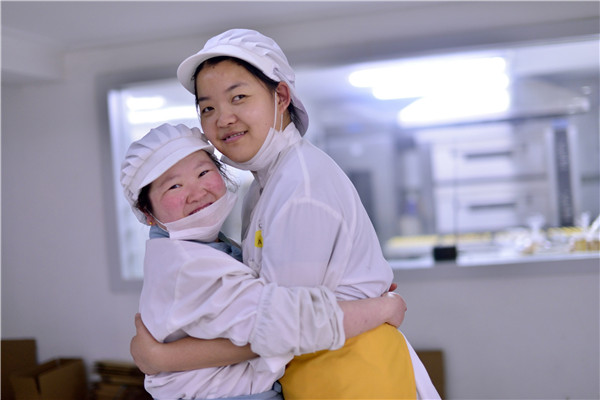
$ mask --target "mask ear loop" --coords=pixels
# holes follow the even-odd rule
[[[278,116],[277,111],[277,102],[278,96],[276,91],[274,96],[275,100],[274,115],[273,129],[277,131],[276,128],[276,121]],[[283,114],[282,112],[280,123],[280,127],[279,131],[280,133],[283,129]]]
[[[168,231],[164,223],[163,223],[157,218],[151,212],[147,211],[150,216],[156,221],[156,226],[164,231],[168,233]],[[151,223],[150,225],[152,225]]]
[[[283,122],[284,118],[283,117],[283,113],[281,114],[280,125],[280,132],[283,131]]]

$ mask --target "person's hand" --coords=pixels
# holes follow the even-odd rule
[[[390,311],[390,316],[385,322],[393,326],[398,327],[401,325],[404,319],[407,308],[405,300],[398,294],[391,291],[382,295],[385,299],[387,304]]]
[[[161,372],[152,364],[151,359],[152,359],[151,355],[158,350],[161,344],[157,341],[154,338],[150,333],[144,324],[139,313],[138,312],[135,316],[136,335],[132,339],[130,345],[130,351],[135,363],[142,372],[149,375]]]

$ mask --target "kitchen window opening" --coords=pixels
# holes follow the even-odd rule
[[[461,251],[533,251],[532,240],[544,233],[544,239],[563,240],[573,233],[572,226],[592,223],[599,212],[600,175],[598,109],[599,73],[598,36],[473,52],[311,69],[297,68],[297,88],[311,116],[307,138],[327,152],[342,168],[354,183],[376,229],[386,257],[392,261],[409,260],[431,255],[433,246],[459,243]],[[137,221],[123,196],[119,181],[120,164],[130,143],[164,122],[199,125],[192,97],[174,78],[122,85],[108,92],[113,176],[121,278],[126,281],[139,281],[143,274],[143,255],[148,228]],[[460,60],[472,60],[482,72],[484,64],[491,75],[481,74],[480,81],[496,80],[484,91],[473,88],[463,107],[453,114],[444,114],[444,105],[454,100],[461,87],[448,86],[443,93],[430,86],[421,93],[396,94],[352,86],[348,78],[354,71],[401,65],[405,72],[411,70],[410,63],[451,70],[449,61],[468,69]],[[473,116],[468,105],[495,94],[499,96]],[[239,217],[231,217],[226,225],[227,233],[239,241]],[[240,197],[252,178],[248,172],[234,176],[242,186]]]

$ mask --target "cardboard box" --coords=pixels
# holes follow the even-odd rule
[[[444,357],[442,350],[415,350],[415,351],[422,362],[428,373],[434,386],[437,390],[441,398],[445,399],[445,380]]]
[[[2,400],[13,400],[15,399],[10,380],[10,375],[18,370],[29,369],[38,365],[37,360],[37,356],[36,343],[35,339],[3,339],[1,342],[1,392]]]
[[[18,371],[12,374],[10,378],[16,400],[85,400],[87,397],[87,385],[84,365],[82,359],[75,359],[62,358],[49,361],[31,369]]]

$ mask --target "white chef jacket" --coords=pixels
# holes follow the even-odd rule
[[[283,286],[325,286],[335,292],[338,300],[351,300],[379,296],[388,291],[393,279],[393,273],[383,254],[373,226],[352,183],[338,165],[326,154],[301,136],[292,122],[285,129],[274,137],[278,142],[274,147],[282,149],[278,157],[264,169],[253,172],[255,178],[244,201],[243,212],[243,262],[256,271],[268,282],[275,282]],[[440,399],[425,368],[407,340],[413,367],[419,399]]]
[[[201,243],[162,238],[147,240],[144,270],[144,282],[140,300],[140,310],[142,319],[152,335],[160,342],[170,342],[186,336],[208,339],[227,338],[240,347],[250,342],[253,350],[262,357],[229,366],[146,376],[145,388],[155,399],[204,398],[230,397],[264,392],[271,389],[274,382],[283,375],[285,364],[295,355],[330,348],[339,348],[344,344],[343,315],[332,292],[324,288],[283,288],[267,283],[252,270],[221,251]]]
[[[283,286],[325,286],[335,292],[339,300],[349,300],[380,296],[389,289],[393,276],[391,268],[384,257],[373,226],[352,183],[338,165],[326,154],[301,136],[293,124],[289,124],[285,129],[274,136],[274,140],[283,141],[277,145],[283,149],[277,159],[264,169],[254,172],[255,180],[251,186],[244,202],[243,231],[243,262],[259,273],[268,282],[275,282]]]

